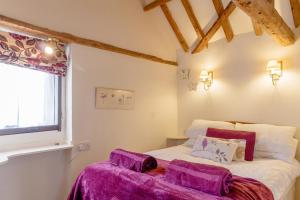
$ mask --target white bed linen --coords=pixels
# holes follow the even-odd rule
[[[177,146],[148,152],[146,153],[156,158],[170,161],[174,159],[179,159],[188,161],[192,162],[208,164],[220,166],[227,168],[235,175],[245,177],[252,178],[261,182],[271,189],[274,195],[275,200],[279,200],[283,198],[283,197],[290,188],[291,185],[300,174],[300,165],[298,161],[292,163],[288,163],[280,160],[268,159],[255,159],[254,161],[248,162],[245,161],[241,162],[235,161],[230,164],[225,164],[217,163],[213,161],[201,158],[191,156],[192,148],[181,145]]]

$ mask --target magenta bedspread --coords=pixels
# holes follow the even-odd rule
[[[232,174],[228,169],[221,167],[211,165],[207,165],[198,163],[193,163],[181,160],[172,160],[168,166],[165,178],[168,182],[194,189],[207,193],[218,196],[223,196],[229,193],[229,188],[231,184],[232,180]]]
[[[273,200],[272,192],[265,186],[257,181],[249,179],[233,176],[231,187],[229,193],[225,196],[221,197],[212,195],[193,189],[177,185],[170,183],[165,180],[165,167],[169,163],[166,161],[158,161],[158,168],[146,173],[140,173],[128,169],[115,166],[108,162],[92,164],[82,171],[76,181],[68,198],[68,200]]]
[[[116,149],[111,152],[109,162],[110,160],[110,163],[116,166],[120,166],[137,172],[145,172],[156,168],[157,167],[157,163],[156,159],[151,156],[144,154],[132,152],[121,149]]]

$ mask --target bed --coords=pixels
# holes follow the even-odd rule
[[[157,150],[150,151],[145,153],[155,160],[155,158],[163,163],[169,163],[175,160],[186,161],[193,165],[200,165],[195,163],[206,164],[210,166],[219,166],[223,169],[229,171],[235,176],[256,181],[258,187],[254,188],[248,188],[246,187],[238,191],[252,191],[257,194],[268,194],[259,199],[271,198],[277,200],[295,200],[295,187],[296,179],[300,174],[300,164],[295,158],[295,153],[297,148],[298,142],[294,137],[297,128],[293,127],[258,124],[243,124],[228,122],[200,120],[194,120],[191,127],[185,132],[191,142],[186,142],[185,144]],[[164,179],[165,175],[154,173],[154,176],[146,173],[137,173],[133,171],[114,164],[110,161],[102,163],[96,163],[87,167],[78,178],[74,185],[68,200],[102,200],[105,195],[111,199],[110,196],[121,196],[115,199],[132,199],[132,194],[140,195],[135,199],[156,199],[156,191],[164,191],[171,195],[181,194],[187,197],[186,199],[206,199],[213,200],[221,198],[205,193],[193,190],[189,188],[183,187],[165,182]],[[228,134],[230,132],[243,132],[243,139],[246,135],[250,136],[251,132],[244,132],[254,130],[252,140],[255,144],[255,150],[253,144],[252,159],[246,158],[247,150],[250,139],[246,139],[246,149],[243,150],[245,156],[243,161],[234,160],[228,163],[216,162],[211,159],[205,159],[204,157],[192,155],[196,145],[195,137],[198,141],[200,137],[210,138],[210,129]],[[163,169],[167,169],[169,164],[165,164]],[[211,140],[215,140],[217,136],[212,136]],[[268,193],[262,191],[267,187]],[[159,198],[162,199],[179,199],[174,198]],[[204,151],[204,146],[199,147]],[[199,144],[204,145],[203,140]],[[252,196],[250,199],[257,199]],[[87,193],[89,198],[85,198]],[[141,198],[142,194],[145,198]]]
[[[191,162],[202,163],[221,166],[229,169],[233,174],[238,175],[243,177],[247,177],[255,179],[263,183],[271,189],[274,195],[275,200],[294,200],[295,179],[300,175],[300,164],[296,161],[293,163],[288,163],[280,160],[264,159],[256,159],[251,162],[233,162],[230,164],[223,164],[197,157],[191,156],[192,148],[182,145],[177,146],[148,152],[146,153],[156,158],[170,161],[174,159],[186,160]]]
[[[90,165],[83,170],[77,179],[68,198],[70,200],[123,200],[140,199],[149,200],[157,199],[157,195],[162,199],[181,199],[188,200],[192,199],[205,200],[229,200],[225,197],[221,198],[187,188],[167,183],[162,178],[165,176],[160,171],[159,166],[156,170],[145,173],[136,172],[127,168],[119,167],[108,162],[101,162]],[[145,154],[156,158],[164,167],[161,169],[165,169],[169,162],[175,160],[186,161],[189,163],[198,163],[218,166],[229,169],[233,174],[243,178],[255,179],[259,186],[253,189],[254,193],[262,191],[263,187],[267,188],[268,192],[268,197],[273,195],[275,200],[295,200],[294,194],[295,188],[295,180],[300,174],[300,164],[296,161],[293,163],[288,163],[284,161],[272,159],[255,159],[250,162],[242,162],[234,161],[229,164],[223,164],[202,158],[191,156],[192,148],[184,145],[180,145],[172,147],[148,152]],[[249,191],[250,188],[247,188],[243,191]],[[252,197],[246,199],[257,199]],[[180,198],[175,197],[180,194]],[[236,199],[245,199],[240,197]],[[258,199],[265,200],[265,198]]]

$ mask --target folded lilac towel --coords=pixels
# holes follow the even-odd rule
[[[110,163],[114,165],[122,167],[138,172],[145,172],[156,168],[157,167],[157,163],[156,159],[151,156],[143,154],[132,152],[127,151],[120,149],[116,149],[111,152],[110,157]]]
[[[217,167],[217,166],[194,163],[189,162],[180,160],[173,160],[168,165],[166,174],[165,179],[169,182],[174,184],[183,186],[194,189],[214,195],[219,196],[223,196],[229,193],[229,187],[232,181],[232,176],[231,172],[227,169],[222,167]]]

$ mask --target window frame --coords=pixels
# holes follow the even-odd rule
[[[0,136],[21,134],[30,133],[45,132],[52,131],[56,131],[61,132],[62,126],[62,77],[59,76],[58,79],[58,112],[57,121],[58,119],[57,125],[38,126],[31,127],[17,128],[0,129]]]

